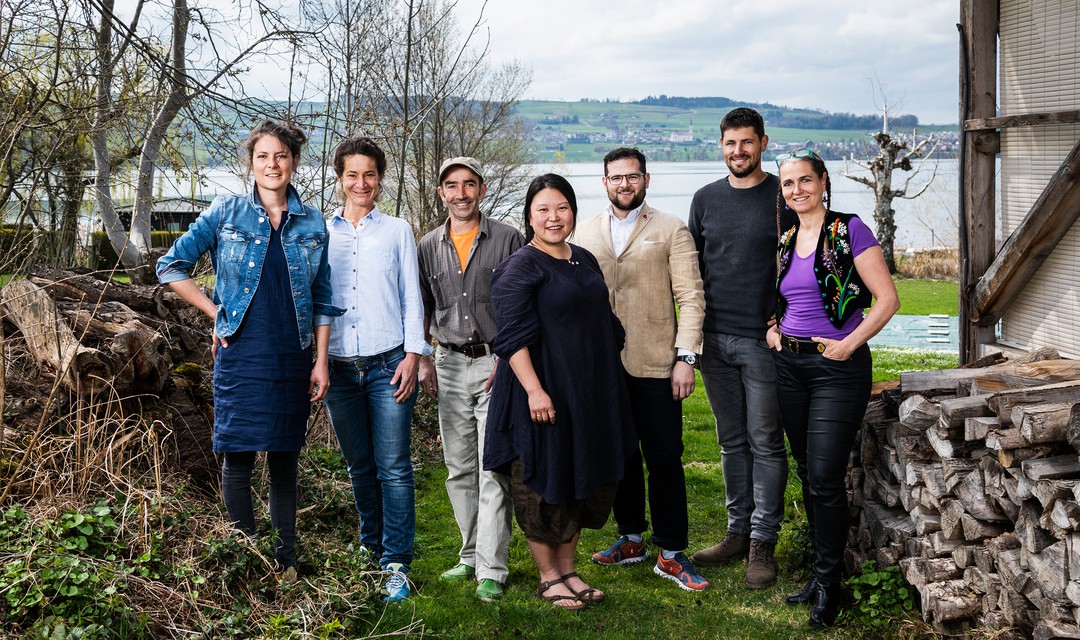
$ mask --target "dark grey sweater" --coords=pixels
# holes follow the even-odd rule
[[[776,305],[775,287],[777,244],[776,204],[780,180],[774,175],[768,173],[766,179],[756,186],[748,189],[731,188],[727,176],[705,186],[695,193],[690,209],[688,225],[697,245],[705,291],[706,307],[704,332],[722,333],[764,340],[768,319],[773,315]],[[785,229],[794,223],[794,213],[785,211],[782,222]]]

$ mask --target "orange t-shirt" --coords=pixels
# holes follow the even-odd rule
[[[464,272],[467,262],[470,250],[479,230],[479,226],[470,231],[462,234],[449,233],[451,237],[460,261],[462,272]]]

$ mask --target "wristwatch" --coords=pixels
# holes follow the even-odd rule
[[[692,354],[684,355],[677,356],[676,360],[686,363],[692,367],[696,367],[698,362],[696,355]]]

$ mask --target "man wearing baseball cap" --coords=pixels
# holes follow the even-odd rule
[[[523,245],[523,236],[513,227],[480,214],[479,204],[487,190],[481,164],[473,157],[456,157],[445,160],[440,167],[438,193],[448,211],[447,221],[424,236],[417,246],[427,334],[438,342],[433,356],[422,358],[418,374],[422,390],[438,399],[440,429],[448,475],[446,486],[462,539],[458,564],[441,574],[440,579],[451,581],[477,580],[476,596],[485,603],[501,599],[508,570],[506,565],[511,526],[510,482],[506,475],[482,469],[486,415],[496,359],[490,347],[496,328],[490,297],[491,275],[500,262]]]

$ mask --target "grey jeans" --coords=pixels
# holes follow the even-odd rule
[[[446,487],[462,539],[459,562],[475,567],[477,580],[490,578],[504,584],[508,576],[507,561],[512,522],[510,477],[501,473],[483,470],[482,465],[488,405],[490,394],[484,389],[495,360],[490,356],[472,358],[440,346],[434,355],[438,379],[439,420],[445,461],[448,471]]]
[[[705,333],[700,367],[705,388],[715,419],[718,442],[721,447],[729,532],[750,535],[754,539],[775,543],[783,518],[783,502],[788,472],[788,462],[779,410],[776,382],[776,372],[772,354],[765,341],[726,334]]]

